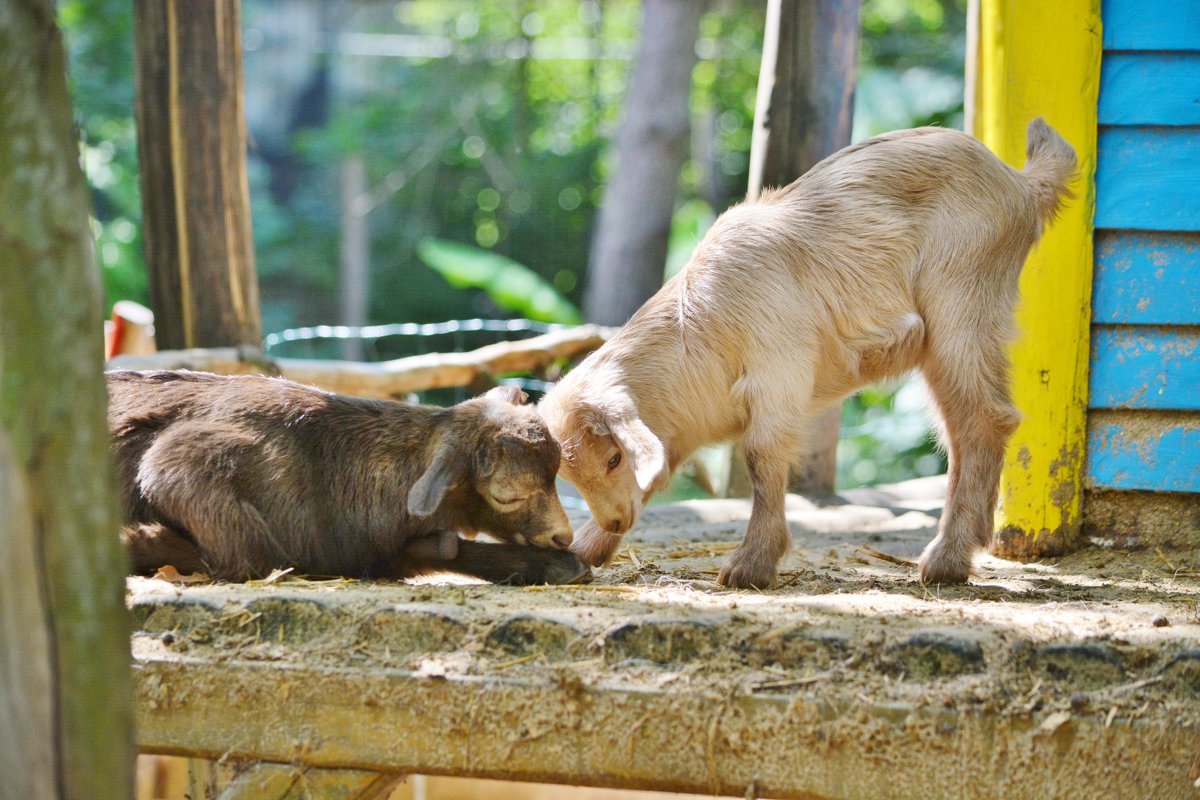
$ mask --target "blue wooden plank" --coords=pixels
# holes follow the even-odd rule
[[[1200,4],[1193,0],[1102,0],[1103,47],[1107,50],[1200,50]]]
[[[1095,234],[1092,323],[1159,324],[1185,324],[1200,325],[1200,233],[1152,233],[1101,230]]]
[[[1095,227],[1152,230],[1200,230],[1200,128],[1117,128],[1101,128],[1098,138]]]
[[[1098,112],[1100,125],[1200,125],[1200,53],[1111,53],[1103,55]]]
[[[1091,338],[1091,358],[1089,380],[1089,408],[1177,409],[1200,410],[1200,327],[1168,328],[1114,327],[1097,325],[1093,328]]]
[[[1176,425],[1148,432],[1140,430],[1135,420],[1130,426],[1117,423],[1100,425],[1089,430],[1087,480],[1088,488],[1101,488],[1182,492],[1200,492],[1200,428],[1182,425]]]

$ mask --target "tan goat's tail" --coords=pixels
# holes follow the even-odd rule
[[[1034,196],[1039,216],[1045,224],[1054,218],[1065,201],[1075,196],[1067,186],[1075,178],[1077,159],[1073,147],[1040,116],[1030,122],[1027,131],[1027,158],[1023,174]]]

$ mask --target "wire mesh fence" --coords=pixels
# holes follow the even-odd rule
[[[490,319],[476,318],[435,323],[398,323],[368,326],[314,326],[288,329],[267,335],[264,340],[264,350],[270,356],[321,359],[340,359],[375,362],[434,353],[466,352],[497,343],[519,340],[570,327],[521,319]],[[466,399],[486,386],[469,386],[428,390],[417,394],[419,402],[448,406]],[[528,393],[533,401],[541,397],[550,385],[545,375],[535,374],[497,376],[497,383],[518,386]]]

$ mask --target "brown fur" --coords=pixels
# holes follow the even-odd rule
[[[431,570],[454,570],[490,579],[524,582],[577,579],[587,570],[567,551],[572,531],[553,487],[560,451],[532,407],[522,406],[523,393],[505,387],[447,409],[340,396],[284,380],[252,376],[223,377],[193,372],[114,372],[108,374],[110,435],[118,467],[126,526],[123,535],[137,572],[150,572],[165,564],[231,581],[262,576],[277,568],[293,567],[305,574],[404,577]],[[512,544],[486,544],[459,540],[458,533],[485,532]]]
[[[1072,148],[1039,118],[1029,125],[1026,171],[1012,170],[976,141],[958,132],[931,128],[895,132],[847,148],[824,160],[796,182],[724,213],[697,248],[689,264],[646,303],[619,333],[555,386],[538,407],[563,448],[562,476],[577,485],[596,518],[576,535],[575,550],[590,564],[606,563],[652,493],[664,487],[674,469],[701,444],[741,437],[753,484],[753,509],[745,540],[719,575],[722,584],[741,588],[770,586],[790,541],[783,508],[787,474],[808,417],[867,383],[921,368],[940,412],[950,461],[949,494],[939,534],[920,558],[921,578],[937,583],[967,580],[974,551],[989,545],[1004,448],[1020,417],[1009,399],[1007,346],[1014,334],[1013,315],[1023,261],[1063,199],[1076,162]]]

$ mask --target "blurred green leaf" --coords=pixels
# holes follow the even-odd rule
[[[582,320],[578,309],[554,289],[552,285],[527,267],[501,255],[467,245],[434,238],[426,238],[417,247],[418,257],[454,287],[482,289],[500,307],[537,321],[566,324],[579,324]]]
[[[693,251],[715,220],[715,215],[710,205],[702,199],[694,199],[683,204],[673,215],[664,278],[669,279],[679,272],[690,258]]]

